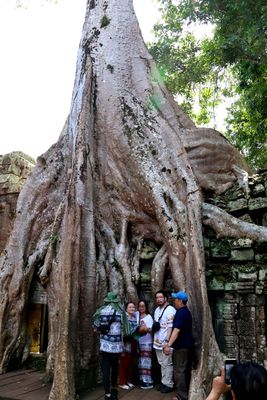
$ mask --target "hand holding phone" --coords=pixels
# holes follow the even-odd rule
[[[231,383],[230,372],[234,365],[236,365],[237,362],[236,359],[226,359],[224,363],[225,380],[225,383],[228,385],[232,384]]]
[[[221,370],[221,374],[220,376],[216,376],[213,380],[212,387],[212,389],[209,395],[206,399],[207,400],[218,400],[222,394],[226,393],[226,392],[230,391],[231,387],[225,383],[225,368],[222,368]]]

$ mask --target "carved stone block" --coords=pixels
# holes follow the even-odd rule
[[[232,246],[230,246],[234,249],[243,248],[251,248],[253,243],[254,242],[250,239],[246,239],[243,238],[236,240],[232,242]]]
[[[256,355],[256,342],[255,335],[246,335],[248,336],[242,335],[239,339],[240,351],[244,350],[246,349],[250,351],[250,354],[252,354],[252,350],[254,350]]]
[[[267,208],[267,198],[265,197],[256,197],[258,198],[253,198],[249,199],[248,206],[250,211],[251,210],[255,210]]]
[[[240,296],[240,305],[242,312],[242,317],[244,317],[246,318],[251,309],[250,307],[256,305],[256,295],[254,294],[246,294],[248,295],[244,295]]]
[[[231,260],[236,261],[243,261],[241,262],[248,261],[253,261],[254,259],[254,250],[252,249],[244,249],[234,250],[235,249],[231,250]]]
[[[246,210],[248,207],[248,203],[246,199],[244,198],[239,199],[234,201],[229,201],[228,206],[227,208],[229,212],[233,212],[242,210]]]

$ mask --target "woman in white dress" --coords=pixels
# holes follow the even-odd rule
[[[152,331],[153,319],[148,310],[148,303],[144,300],[140,300],[138,304],[138,312],[139,332],[141,335],[138,341],[139,347],[139,359],[138,366],[139,370],[140,386],[141,389],[149,389],[153,388],[153,383],[151,374],[152,364],[152,350],[153,340]]]

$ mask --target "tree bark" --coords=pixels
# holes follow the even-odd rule
[[[191,382],[190,400],[203,399],[214,371],[219,369],[221,356],[214,336],[207,296],[202,231],[203,190],[225,189],[237,178],[235,166],[244,167],[239,155],[218,132],[210,130],[198,130],[176,104],[161,81],[152,59],[143,42],[131,0],[89,0],[80,45],[70,114],[58,142],[38,159],[37,165],[25,185],[19,198],[16,221],[4,256],[1,261],[0,356],[2,373],[13,360],[21,360],[27,346],[26,315],[30,284],[34,273],[39,271],[40,279],[47,286],[49,318],[49,337],[47,373],[54,378],[49,400],[70,400],[75,398],[76,388],[75,378],[81,371],[88,370],[96,352],[96,345],[90,325],[91,317],[107,290],[115,290],[126,300],[137,300],[137,293],[140,241],[150,239],[161,245],[152,267],[152,291],[160,286],[167,259],[170,265],[175,290],[185,289],[189,294],[199,361]],[[214,156],[208,179],[205,159]],[[224,148],[225,156],[217,148],[217,143]]]
[[[228,237],[245,238],[249,238],[256,241],[262,242],[267,241],[267,230],[265,227],[246,222],[232,216],[225,211],[211,204],[203,203],[203,223],[208,226],[209,226],[217,233],[217,237]]]

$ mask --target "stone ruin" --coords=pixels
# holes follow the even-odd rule
[[[35,164],[35,160],[21,152],[13,152],[4,155],[0,155],[0,228],[0,254],[3,250],[7,240],[12,229],[16,211],[16,207],[18,196],[28,175]]]
[[[266,243],[258,243],[249,239],[217,238],[213,230],[203,225],[206,266],[206,276],[210,306],[211,308],[215,333],[220,349],[227,357],[233,357],[241,360],[255,360],[267,367],[267,248]],[[34,164],[34,160],[30,157],[21,152],[13,152],[0,157],[0,252],[3,251],[12,227],[15,216],[16,205],[19,193]],[[209,200],[210,203],[217,205],[237,218],[263,226],[267,226],[267,170],[249,177],[249,195],[245,195],[243,191],[236,185],[223,194]],[[158,250],[157,243],[144,241],[141,254],[139,296],[151,301],[150,271],[153,259]],[[33,321],[34,328],[40,331],[32,349],[45,350],[44,343],[48,341],[41,338],[47,330],[44,326],[47,319],[40,315],[40,321]],[[32,282],[31,303],[44,305],[46,297],[45,291],[38,282]],[[165,275],[165,289],[172,291],[172,282],[170,270],[167,268]],[[44,342],[38,346],[38,340]]]
[[[243,360],[254,360],[267,366],[267,267],[267,243],[258,243],[249,239],[234,239],[230,238],[218,239],[211,229],[204,228],[204,238],[206,266],[206,275],[209,298],[217,341],[221,350],[228,356]],[[249,177],[249,196],[245,197],[243,192],[235,186],[222,195],[210,201],[234,216],[251,223],[267,227],[267,171],[261,173]]]

